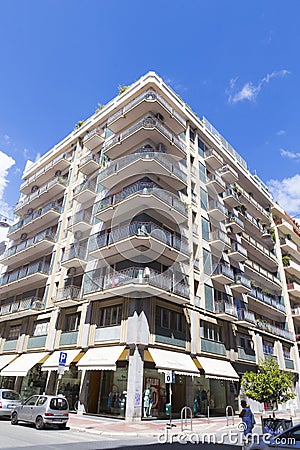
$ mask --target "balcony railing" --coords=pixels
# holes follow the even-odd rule
[[[92,153],[90,153],[84,157],[80,159],[79,163],[79,167],[81,167],[90,161],[93,161],[100,165],[100,157]]]
[[[91,222],[92,214],[89,212],[83,210],[76,213],[74,215],[71,221],[72,226],[81,222],[89,223]]]
[[[67,286],[60,289],[58,289],[57,293],[54,298],[55,301],[61,301],[70,299],[74,299],[76,300],[80,299],[81,287],[70,285],[71,286]]]
[[[245,256],[246,258],[247,256],[247,251],[242,245],[237,242],[232,243],[231,252],[238,252]]]
[[[229,224],[233,222],[234,222],[242,228],[244,228],[244,224],[242,220],[238,217],[233,215],[228,218],[226,223]]]
[[[281,303],[280,302],[280,298],[277,296],[273,296],[269,294],[267,294],[253,286],[252,285],[249,295],[271,306],[272,306],[282,312],[285,312],[285,306]]]
[[[187,255],[189,254],[188,240],[185,237],[177,235],[152,222],[146,222],[136,221],[112,230],[101,235],[94,235],[90,237],[89,249],[91,252],[95,250],[117,242],[133,236],[150,236],[179,251]]]
[[[57,184],[61,184],[64,187],[66,187],[67,183],[68,180],[60,176],[56,177],[40,188],[25,197],[17,203],[15,207],[15,211],[16,211],[21,208],[25,205],[29,203],[34,199],[41,196],[44,192],[46,192],[53,186]]]
[[[255,314],[252,312],[248,311],[244,309],[238,309],[238,312],[237,310],[239,320],[245,321],[253,324],[256,325],[256,321]]]
[[[0,286],[13,282],[20,279],[34,274],[37,273],[49,274],[49,271],[50,265],[45,263],[42,261],[38,261],[27,265],[15,270],[4,274],[0,279]]]
[[[108,125],[116,120],[122,116],[126,114],[126,112],[133,108],[136,105],[142,101],[145,100],[151,101],[156,100],[160,102],[170,114],[170,115],[175,117],[185,128],[185,121],[181,115],[177,111],[171,107],[167,101],[159,94],[152,90],[150,90],[138,96],[110,117],[107,121]]]
[[[11,247],[6,250],[0,257],[0,261],[17,253],[43,240],[47,240],[53,242],[54,242],[55,238],[55,234],[48,230],[46,230],[42,232],[29,239],[23,241],[19,244]]]
[[[77,195],[85,190],[89,190],[93,192],[96,192],[96,179],[92,179],[94,180],[89,180],[82,183],[74,189],[74,196]]]
[[[210,211],[214,209],[216,209],[223,213],[226,217],[228,215],[228,211],[223,204],[218,201],[214,200],[209,202],[208,210]]]
[[[229,246],[231,242],[229,236],[224,232],[220,230],[216,230],[211,233],[211,237],[210,242],[218,240],[220,240],[225,244]]]
[[[257,241],[252,237],[246,233],[244,232],[242,232],[242,238],[248,241],[251,245],[255,247],[266,255],[273,259],[274,260],[276,260],[276,256],[273,252],[269,250]]]
[[[180,278],[174,274],[172,276],[163,272],[159,272],[151,268],[146,272],[144,268],[138,267],[132,267],[118,271],[114,271],[112,270],[101,275],[97,275],[97,271],[86,272],[83,287],[84,295],[117,287],[128,284],[147,284],[158,288],[168,292],[171,292],[185,298],[189,298],[189,286]]]
[[[246,260],[245,263],[248,267],[250,267],[263,276],[268,279],[275,283],[280,285],[281,284],[279,276],[280,275],[276,276],[265,269],[264,268],[253,261],[249,260]]]
[[[73,259],[77,259],[85,260],[87,256],[87,247],[85,246],[74,246],[66,251],[63,257],[62,262],[65,262]]]
[[[269,219],[270,217],[270,212],[268,211],[264,208],[250,195],[241,187],[239,185],[235,184],[237,188],[239,193],[243,195],[243,197],[247,199],[253,206],[267,218]]]
[[[184,143],[176,136],[170,131],[152,114],[148,114],[147,116],[140,120],[130,127],[123,132],[116,135],[106,141],[104,145],[104,150],[106,151],[120,142],[136,131],[141,128],[155,128],[163,134],[168,140],[179,148],[184,152],[186,152],[186,147]]]
[[[237,201],[238,202],[239,202],[239,198],[238,194],[231,188],[228,188],[223,194],[223,198],[231,196],[235,198]]]
[[[257,320],[257,322],[256,323],[258,328],[264,331],[271,333],[289,340],[294,340],[294,335],[290,331],[279,328],[265,321],[261,320]]]
[[[187,213],[185,205],[174,195],[169,192],[162,189],[154,183],[148,182],[138,182],[128,186],[121,191],[113,195],[106,197],[99,201],[96,205],[95,212],[96,214],[103,210],[120,202],[132,195],[139,193],[145,195],[152,195],[160,199],[172,206],[177,210],[186,216]]]
[[[211,174],[207,175],[207,183],[214,181],[215,181],[219,184],[224,188],[225,191],[226,187],[226,183],[223,180],[218,174],[214,173],[215,174]]]
[[[0,309],[0,314],[1,316],[13,313],[30,309],[35,309],[35,305],[38,303],[39,304],[39,308],[37,309],[42,309],[41,306],[43,304],[40,298],[31,296],[31,297],[13,301],[9,303],[3,304]]]
[[[110,162],[108,166],[101,170],[98,177],[99,182],[109,176],[121,170],[121,169],[138,160],[153,159],[161,163],[163,167],[183,181],[186,182],[187,176],[185,171],[181,170],[180,166],[184,168],[183,163],[175,163],[165,154],[154,149],[153,150],[145,151],[145,149],[140,149],[142,150],[122,158],[115,162],[115,161]]]
[[[30,222],[31,222],[45,214],[49,211],[52,210],[61,213],[62,210],[63,209],[54,202],[52,202],[47,205],[35,211],[27,217],[18,221],[18,222],[14,224],[10,227],[8,231],[8,235],[19,229],[24,226]]]
[[[249,279],[243,275],[241,274],[236,274],[234,278],[234,280],[235,284],[239,284],[248,288],[251,289],[251,283]]]
[[[228,302],[222,301],[216,301],[215,304],[215,312],[218,313],[223,313],[236,317],[238,317],[237,310],[236,306]]]
[[[234,273],[232,269],[230,267],[223,264],[218,264],[214,266],[212,275],[223,275],[233,280],[234,280]]]

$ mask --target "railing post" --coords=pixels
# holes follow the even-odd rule
[[[187,427],[188,423],[188,419],[190,420],[190,431],[192,431],[192,411],[190,407],[186,406],[182,408],[181,413],[181,431],[184,431],[184,429],[188,429]],[[188,417],[188,412],[190,416],[189,419]]]
[[[231,405],[227,405],[226,408],[226,417],[227,427],[229,424],[229,410],[231,411],[232,423],[233,426],[235,424],[234,419],[234,413],[233,409]]]

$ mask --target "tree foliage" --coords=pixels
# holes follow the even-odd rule
[[[245,393],[248,397],[261,403],[270,403],[272,406],[283,403],[295,397],[295,395],[292,391],[294,376],[292,373],[281,370],[275,360],[272,358],[263,362],[259,365],[257,373],[251,372],[247,372],[243,375],[241,383],[245,391]]]

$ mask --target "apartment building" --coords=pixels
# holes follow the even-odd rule
[[[15,213],[18,219],[9,229],[10,246],[0,257],[0,262],[7,267],[0,281],[0,386],[18,389],[24,397],[36,393],[62,392],[68,397],[71,408],[81,413],[104,414],[136,421],[144,417],[164,417],[166,403],[170,402],[170,386],[167,377],[172,370],[172,411],[177,415],[185,404],[192,407],[195,414],[224,414],[227,404],[237,411],[241,375],[248,370],[256,370],[258,362],[266,358],[275,358],[282,369],[298,373],[299,359],[295,336],[297,295],[297,250],[290,275],[282,257],[286,236],[274,222],[270,211],[277,208],[263,183],[248,170],[247,163],[205,118],[200,119],[160,77],[151,71],[102,108],[36,162],[26,168]]]

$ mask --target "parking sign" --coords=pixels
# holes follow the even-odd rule
[[[59,366],[64,366],[66,365],[67,357],[67,353],[65,352],[60,352],[59,359]]]

